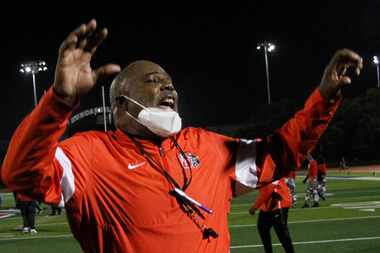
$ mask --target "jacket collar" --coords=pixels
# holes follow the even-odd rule
[[[161,143],[158,143],[152,140],[147,139],[143,139],[139,137],[134,137],[134,140],[140,143],[144,149],[145,150],[150,152],[159,151],[160,147],[165,153],[168,151],[173,148],[175,148],[175,145],[172,139],[173,138],[168,138],[164,139]],[[133,137],[122,130],[121,129],[117,129],[117,130],[113,132],[113,136],[115,137],[116,141],[120,143],[121,145],[126,146],[130,148],[138,149],[132,139]],[[177,136],[174,137],[177,138]]]

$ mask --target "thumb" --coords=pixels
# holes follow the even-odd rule
[[[342,85],[347,85],[351,83],[351,78],[347,76],[342,76],[344,77],[341,77],[339,81],[339,85],[344,86]]]
[[[121,70],[120,66],[116,64],[106,64],[108,65],[104,65],[98,68],[94,71],[94,78],[96,82],[99,78],[106,76],[114,75],[120,72]]]

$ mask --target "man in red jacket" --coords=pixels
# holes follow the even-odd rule
[[[2,169],[2,179],[9,188],[50,204],[64,204],[72,232],[85,252],[228,252],[230,239],[227,220],[231,199],[243,190],[255,188],[285,176],[293,168],[299,167],[302,157],[314,147],[334,114],[340,102],[340,88],[351,82],[345,71],[350,65],[359,73],[363,63],[361,57],[349,50],[338,51],[327,66],[319,87],[314,91],[306,102],[304,108],[273,134],[261,141],[235,139],[197,128],[183,128],[177,111],[178,96],[170,76],[161,66],[148,61],[138,61],[131,64],[114,79],[110,91],[112,112],[117,130],[105,132],[94,131],[84,132],[59,142],[74,108],[81,98],[93,88],[100,76],[114,74],[120,71],[119,65],[109,64],[93,70],[90,63],[93,55],[107,34],[107,30],[96,31],[96,21],[92,20],[74,30],[61,44],[52,88],[44,95],[37,106],[18,127],[11,141]]]
[[[294,250],[288,228],[288,210],[292,205],[292,200],[290,191],[285,181],[285,177],[281,179],[273,182],[261,188],[260,187],[260,192],[254,204],[249,211],[251,215],[255,214],[256,210],[260,210],[257,225],[260,236],[263,243],[265,252],[270,253],[272,252],[272,244],[270,231],[271,227],[274,227],[276,234],[283,247],[287,253],[292,253]]]

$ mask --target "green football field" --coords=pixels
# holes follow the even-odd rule
[[[360,174],[352,173],[348,176],[336,174],[329,173],[328,184],[328,195],[327,200],[321,202],[321,206],[317,208],[302,208],[305,186],[301,181],[301,177],[297,179],[298,207],[290,210],[289,215],[289,223],[290,231],[296,252],[317,253],[340,252],[380,252],[380,177],[364,173]],[[37,218],[38,235],[23,235],[18,229],[21,222],[20,215],[0,220],[0,253],[7,253],[20,252],[37,253],[53,252],[68,253],[81,252],[80,247],[71,235],[64,215],[56,216],[48,216],[50,209],[46,208]],[[250,216],[247,211],[251,203],[256,198],[256,191],[234,200],[230,216],[231,252],[235,253],[252,252],[264,252],[256,227],[256,217]],[[273,232],[272,237],[275,252],[284,252]],[[10,208],[14,205],[12,195],[8,194],[5,197],[5,206]]]

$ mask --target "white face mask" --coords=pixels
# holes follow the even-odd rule
[[[131,117],[157,135],[165,138],[173,135],[177,133],[181,130],[182,124],[181,118],[179,117],[178,113],[172,110],[165,110],[161,108],[153,107],[146,107],[139,103],[133,99],[124,95],[121,96],[141,107],[144,109],[140,111],[137,118],[135,117],[126,110],[127,115]]]

